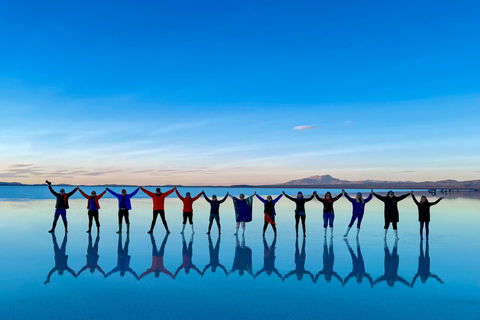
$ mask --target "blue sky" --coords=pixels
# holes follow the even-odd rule
[[[478,127],[480,119],[480,27],[478,2],[430,1],[328,1],[165,1],[145,2],[117,1],[85,1],[81,3],[18,1],[0,4],[0,132],[0,181],[41,182],[46,178],[67,183],[212,184],[277,183],[317,174],[330,174],[341,179],[438,180],[450,178],[460,180],[480,179],[480,137]]]

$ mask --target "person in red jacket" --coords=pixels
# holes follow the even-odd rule
[[[80,188],[81,187],[77,187],[78,191],[87,199],[88,199],[87,205],[89,222],[87,234],[88,233],[92,232],[91,231],[93,219],[94,217],[97,228],[97,233],[99,233],[100,232],[99,213],[100,206],[98,200],[106,193],[106,189],[99,195],[97,196],[95,191],[92,191],[90,196],[89,196],[83,192]]]
[[[161,193],[161,190],[158,186],[156,189],[156,193],[151,192],[147,190],[140,186],[139,187],[142,191],[152,198],[153,202],[153,218],[150,230],[146,233],[151,234],[155,226],[158,215],[160,215],[167,234],[170,233],[165,217],[164,206],[165,198],[176,190],[176,187],[164,193]]]
[[[184,206],[183,211],[183,227],[181,232],[183,235],[187,219],[188,219],[190,224],[192,228],[192,234],[194,234],[193,217],[193,202],[197,200],[203,193],[203,191],[200,192],[196,197],[192,198],[191,197],[190,192],[186,192],[186,197],[182,197],[176,189],[175,190],[175,191],[179,199],[182,200]]]

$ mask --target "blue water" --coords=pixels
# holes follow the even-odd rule
[[[344,198],[335,203],[334,239],[323,237],[322,205],[316,200],[307,203],[307,238],[295,238],[293,203],[283,197],[276,206],[278,235],[275,239],[269,226],[265,239],[262,238],[263,214],[261,202],[254,200],[254,220],[247,224],[245,235],[234,236],[235,226],[232,201],[228,199],[221,207],[222,234],[219,239],[215,223],[210,238],[205,234],[208,224],[209,205],[202,198],[194,203],[195,236],[188,225],[183,237],[180,233],[182,225],[182,203],[174,196],[166,199],[166,216],[171,232],[167,238],[159,218],[153,237],[147,234],[151,220],[152,200],[141,193],[132,199],[130,235],[117,235],[117,200],[108,195],[100,200],[101,233],[87,234],[86,200],[77,193],[71,198],[68,212],[69,232],[66,238],[60,221],[54,236],[46,232],[51,228],[55,202],[46,187],[0,187],[1,201],[0,249],[2,254],[0,267],[1,319],[23,319],[29,317],[37,319],[126,318],[207,319],[217,318],[240,319],[266,319],[298,317],[370,319],[376,317],[386,317],[390,319],[423,318],[451,319],[460,316],[478,318],[480,314],[479,212],[480,200],[477,194],[452,194],[432,208],[431,236],[428,243],[419,239],[416,207],[410,198],[400,202],[399,242],[395,241],[391,230],[385,243],[383,239],[383,203],[374,199],[367,205],[359,240],[355,240],[355,232],[351,232],[348,241],[342,239],[351,215],[351,204]],[[279,195],[280,189],[257,189],[260,195]],[[228,189],[231,194],[253,194],[254,189]],[[204,189],[209,194],[225,195],[227,189]],[[202,190],[181,188],[180,193],[189,191],[194,195]],[[304,194],[312,193],[312,189],[304,189]],[[119,259],[124,268],[117,268]],[[287,191],[294,196],[296,189]],[[86,193],[94,188],[84,187]],[[340,190],[331,190],[334,195]]]

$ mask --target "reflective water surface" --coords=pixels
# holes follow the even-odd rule
[[[306,204],[307,237],[295,237],[294,203],[283,198],[276,204],[278,236],[274,237],[271,227],[262,238],[263,204],[255,200],[253,208],[253,222],[247,223],[246,231],[235,236],[235,220],[232,202],[229,198],[220,208],[222,231],[220,237],[214,223],[211,234],[207,235],[209,204],[202,198],[194,203],[195,235],[188,226],[182,236],[182,202],[172,195],[166,199],[165,211],[171,234],[166,235],[162,223],[157,223],[153,234],[147,234],[152,218],[152,200],[140,193],[132,199],[131,233],[117,234],[117,200],[108,195],[101,199],[100,222],[102,231],[88,234],[86,200],[77,193],[71,198],[68,213],[69,231],[66,235],[60,222],[54,235],[48,233],[53,217],[55,201],[45,187],[0,187],[1,201],[0,247],[2,255],[0,270],[1,301],[0,313],[4,319],[123,318],[210,319],[214,318],[243,319],[265,319],[297,317],[336,318],[359,318],[386,317],[390,319],[421,318],[452,319],[461,316],[476,318],[480,317],[480,232],[480,199],[473,193],[449,195],[431,210],[430,241],[420,240],[417,208],[410,197],[400,203],[399,241],[395,241],[392,230],[383,241],[383,203],[375,199],[367,204],[359,239],[351,231],[347,240],[342,239],[351,216],[351,203],[342,198],[335,203],[334,238],[324,238],[322,206],[316,199]],[[205,188],[207,195],[225,196],[227,189]],[[257,189],[260,195],[278,195],[282,191],[278,189]],[[229,189],[231,194],[254,194],[253,189]],[[199,193],[199,188],[182,188],[181,192]],[[304,189],[304,194],[309,195],[313,190]],[[99,188],[84,187],[86,192]],[[288,190],[293,196],[297,190]],[[322,196],[326,190],[317,190]],[[334,196],[340,190],[331,190]],[[430,200],[438,198],[427,195]]]

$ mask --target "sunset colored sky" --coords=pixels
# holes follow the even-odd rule
[[[85,1],[74,3],[62,1],[12,1],[0,3],[0,154],[0,182],[42,183],[45,179],[72,184],[181,184],[185,185],[236,184],[271,184],[314,175],[328,174],[344,180],[372,179],[421,181],[450,179],[463,180],[480,179],[480,19],[480,3],[476,1],[294,1]]]

